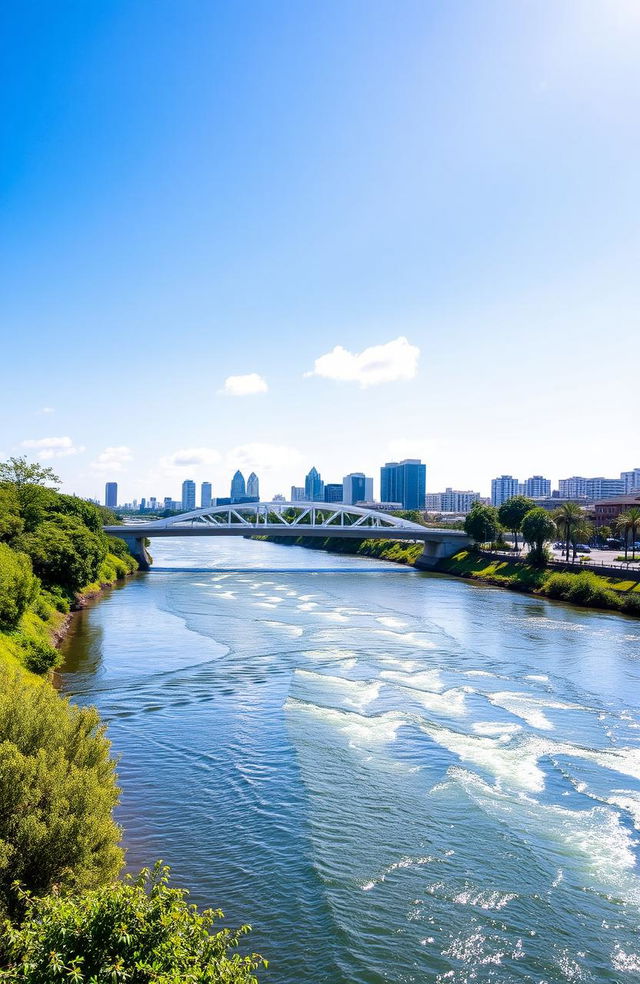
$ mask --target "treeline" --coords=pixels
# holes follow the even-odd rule
[[[59,662],[53,640],[79,596],[134,571],[137,565],[121,540],[104,536],[101,526],[116,520],[108,510],[57,491],[59,481],[52,471],[19,458],[0,464],[0,980],[10,982],[77,984],[174,984],[179,981],[208,984],[255,984],[254,971],[264,963],[258,955],[241,956],[236,949],[247,928],[212,930],[221,913],[210,910],[200,912],[188,902],[187,893],[168,885],[168,869],[160,862],[134,879],[119,879],[124,861],[120,830],[112,815],[119,798],[115,765],[103,725],[95,708],[80,708],[58,694],[45,673]]]

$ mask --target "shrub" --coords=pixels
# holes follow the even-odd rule
[[[41,523],[34,532],[25,534],[17,541],[22,549],[31,557],[34,570],[46,584],[56,584],[75,592],[96,579],[100,565],[107,555],[107,538],[101,533],[91,532],[76,516],[58,515],[51,519]]]
[[[611,589],[607,588],[603,582],[590,572],[581,572],[573,577],[572,583],[565,598],[570,602],[604,608],[619,608],[619,603],[617,596]]]
[[[118,844],[120,832],[111,815],[118,798],[114,763],[109,754],[110,747],[96,709],[78,707],[61,698],[51,686],[27,681],[23,675],[0,669],[0,867],[0,908],[14,914],[20,903],[11,885],[16,879],[29,891],[40,896],[54,887],[84,889],[98,887],[116,876],[122,864],[123,856]]]
[[[27,669],[36,674],[43,674],[59,665],[62,661],[61,653],[47,642],[43,640],[33,639],[26,639],[23,645],[24,659],[24,663]]]
[[[206,910],[200,913],[195,905],[188,904],[186,891],[168,887],[168,869],[158,863],[152,873],[145,869],[138,876],[74,898],[51,896],[41,899],[27,899],[25,923],[18,928],[6,927],[6,951],[10,965],[4,976],[8,982],[34,984],[52,981],[80,983],[87,982],[126,981],[131,984],[255,984],[254,970],[267,964],[258,955],[243,956],[233,952],[249,927],[243,926],[237,931],[226,929],[211,934],[211,926],[223,915],[220,911]]]
[[[7,545],[0,542],[0,626],[11,628],[16,625],[28,607],[36,598],[39,585],[38,579],[33,575],[31,563],[28,556],[12,549]]]
[[[567,573],[558,573],[551,574],[545,582],[542,590],[544,594],[552,598],[561,599],[566,598],[570,589],[574,575]]]
[[[632,615],[640,616],[640,592],[627,592],[622,598],[621,603],[621,609],[624,613]]]

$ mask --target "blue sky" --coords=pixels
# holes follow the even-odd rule
[[[635,0],[329,1],[85,0],[7,1],[0,10],[0,197],[0,268],[1,316],[0,456],[25,453],[54,465],[69,491],[102,496],[105,479],[118,480],[122,497],[175,495],[184,476],[214,481],[214,493],[225,494],[235,466],[261,473],[264,493],[287,492],[314,463],[330,482],[355,469],[376,476],[383,460],[419,455],[428,463],[428,491],[449,486],[487,490],[494,474],[613,475],[640,464],[638,429],[640,202],[640,6]]]

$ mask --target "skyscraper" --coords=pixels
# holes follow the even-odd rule
[[[426,486],[426,466],[418,459],[405,459],[400,462],[387,462],[381,469],[381,484],[380,499],[384,502],[401,502],[403,509],[424,509]]]
[[[207,508],[211,506],[212,500],[212,484],[209,482],[201,482],[201,508]]]
[[[310,471],[305,478],[305,497],[306,501],[314,501],[319,502],[324,501],[324,484],[319,473],[315,467],[312,467]]]
[[[343,478],[343,486],[342,501],[347,504],[356,504],[360,502],[369,502],[373,500],[373,479],[365,477],[364,473],[351,473]]]
[[[518,480],[509,475],[503,475],[492,480],[491,487],[491,502],[493,506],[499,506],[504,502],[520,493],[520,484]]]
[[[196,509],[196,486],[194,480],[185,480],[182,484],[182,509],[185,511],[190,511]]]
[[[116,482],[107,482],[105,485],[105,505],[107,508],[114,509],[117,507],[118,491],[118,487]]]
[[[291,502],[304,501],[305,497],[305,491],[304,487],[291,486],[291,493],[290,500]]]
[[[524,485],[523,494],[528,497],[535,498],[548,498],[551,494],[551,480],[539,475],[535,475],[525,480]]]
[[[243,474],[238,469],[232,478],[230,490],[230,495],[232,499],[246,496],[246,486]]]
[[[324,487],[324,501],[327,503],[338,503],[343,501],[343,485],[336,483],[326,483]]]
[[[247,496],[254,497],[259,499],[259,481],[258,477],[255,472],[252,471],[247,481],[246,492]]]

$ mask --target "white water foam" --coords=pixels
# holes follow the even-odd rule
[[[544,712],[545,709],[577,710],[579,706],[558,701],[548,700],[523,693],[506,691],[488,694],[487,698],[493,705],[501,707],[523,720],[532,727],[538,730],[553,730],[553,725]]]
[[[425,670],[418,672],[406,672],[400,671],[384,670],[380,673],[380,677],[398,684],[404,687],[415,690],[421,690],[431,692],[438,692],[444,690],[445,685],[442,679],[440,670]]]
[[[342,701],[351,708],[362,711],[377,699],[382,685],[381,681],[352,680],[344,677],[331,675],[303,669],[295,669],[294,678],[310,681],[319,685],[325,689],[336,690]]]
[[[408,723],[406,716],[397,712],[388,712],[378,715],[367,716],[353,712],[323,707],[309,702],[289,697],[284,704],[285,711],[310,714],[338,729],[348,738],[350,747],[365,746],[394,742],[399,728]]]

